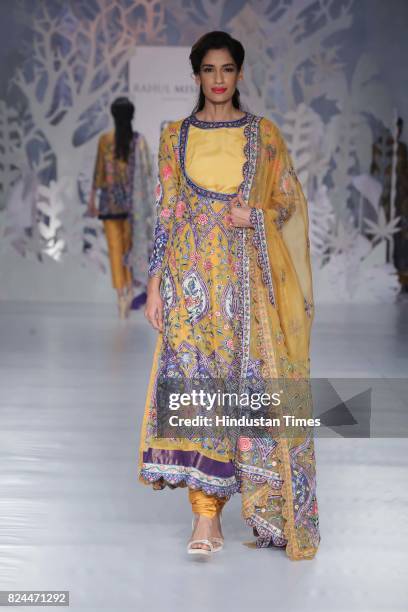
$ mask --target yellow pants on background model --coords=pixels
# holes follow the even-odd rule
[[[200,514],[212,518],[221,512],[227,500],[226,498],[220,498],[214,495],[207,495],[201,490],[194,490],[189,488],[189,498],[192,508],[193,513]]]
[[[132,240],[131,231],[131,225],[128,219],[103,219],[104,227],[107,240],[111,271],[112,283],[113,287],[120,290],[132,284],[132,280],[131,269],[123,265],[123,255],[130,249]]]

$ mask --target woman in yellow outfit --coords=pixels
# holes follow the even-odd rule
[[[99,139],[91,193],[88,210],[90,214],[102,220],[107,241],[111,272],[112,284],[117,291],[119,314],[121,318],[127,318],[134,296],[134,281],[145,276],[146,271],[143,263],[148,256],[151,223],[151,172],[150,153],[145,139],[142,134],[133,131],[132,124],[135,109],[131,101],[125,97],[119,97],[111,104],[111,111],[115,124],[115,129],[102,134]],[[97,208],[95,199],[99,192],[99,205]],[[135,223],[135,207],[137,207],[137,223]],[[137,248],[132,248],[135,236]]]
[[[200,92],[199,102],[190,117],[169,124],[161,135],[159,153],[159,178],[156,192],[157,214],[153,252],[150,258],[148,292],[145,315],[159,333],[151,373],[142,428],[139,458],[139,480],[155,489],[187,487],[194,518],[188,553],[208,555],[224,547],[220,517],[226,501],[235,493],[242,493],[242,516],[257,538],[256,547],[284,547],[289,559],[312,559],[320,541],[316,492],[314,446],[310,431],[297,431],[295,435],[272,435],[265,427],[261,434],[251,435],[241,430],[234,436],[227,428],[196,430],[165,428],[176,413],[169,409],[169,389],[187,389],[196,380],[240,390],[265,391],[276,378],[294,381],[309,379],[309,341],[314,308],[309,248],[307,204],[281,133],[272,121],[241,110],[237,83],[242,77],[244,50],[240,42],[223,32],[212,32],[201,37],[193,47],[190,59]],[[306,410],[310,399],[307,385],[296,388],[296,403]],[[284,402],[274,413],[283,415]],[[190,399],[188,410],[197,405]]]

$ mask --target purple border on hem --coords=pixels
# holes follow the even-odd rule
[[[157,449],[150,448],[143,452],[143,463],[152,463],[160,465],[179,465],[185,467],[193,467],[206,474],[219,477],[228,478],[235,476],[235,470],[233,462],[222,462],[204,456],[197,451]]]

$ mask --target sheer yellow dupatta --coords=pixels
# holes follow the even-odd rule
[[[249,308],[243,307],[243,355],[241,374],[243,379],[249,376],[249,369],[259,364],[262,379],[266,382],[278,378],[300,382],[295,387],[297,402],[301,401],[303,412],[310,414],[311,396],[309,382],[309,348],[311,327],[314,315],[311,266],[309,248],[307,203],[284,140],[277,126],[268,119],[254,116],[250,124],[248,162],[252,167],[244,194],[244,199],[252,209],[251,219],[255,228],[242,230],[242,277],[244,301],[248,300]],[[291,560],[313,559],[320,541],[315,472],[314,444],[310,427],[303,431],[297,428],[295,435],[289,436],[287,432],[274,438],[256,439],[240,438],[237,447],[236,464],[240,474],[243,516],[247,524],[255,528],[258,535],[257,546],[282,545],[286,539],[286,553]],[[277,415],[289,414],[283,402]]]

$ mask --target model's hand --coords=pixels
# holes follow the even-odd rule
[[[155,282],[156,283],[148,285],[147,298],[144,310],[144,314],[147,319],[154,329],[161,332],[163,331],[163,301],[160,294],[159,289],[159,284]],[[150,279],[150,281],[153,280],[155,281],[157,279]]]
[[[229,201],[230,207],[230,222],[233,227],[253,227],[250,221],[250,217],[251,207],[247,206],[243,199],[242,192],[239,192],[237,196],[233,198]]]

